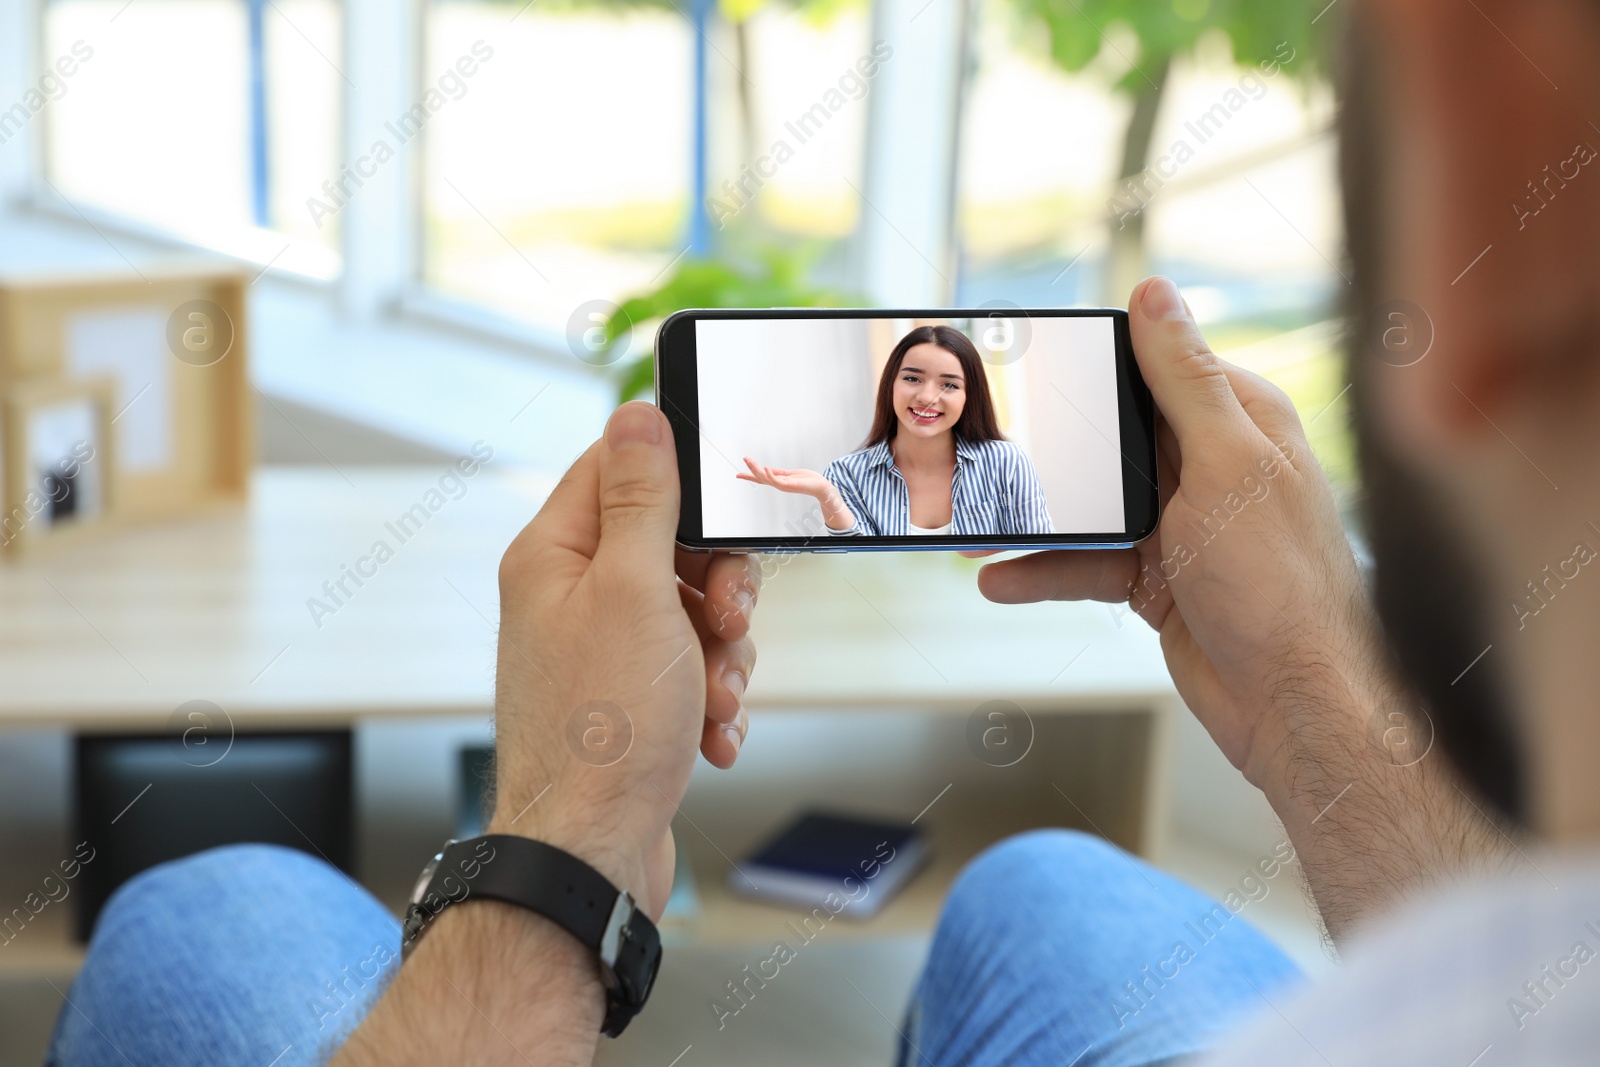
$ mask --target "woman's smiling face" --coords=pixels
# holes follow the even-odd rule
[[[933,437],[953,429],[962,414],[966,398],[965,381],[960,361],[954,354],[935,344],[923,343],[906,350],[896,379],[893,392],[895,409],[901,430],[919,437]]]

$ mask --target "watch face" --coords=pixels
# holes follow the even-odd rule
[[[649,997],[664,954],[657,933],[646,915],[640,912],[635,914],[634,922],[630,923],[628,939],[635,947],[638,965],[634,970],[636,1002],[641,1007]]]
[[[423,900],[435,872],[442,861],[443,855],[442,851],[426,864],[420,874],[410,898],[411,904],[420,904]]]
[[[639,1000],[641,1005],[648,999],[658,972],[663,954],[658,951],[651,957],[646,976],[639,995]]]

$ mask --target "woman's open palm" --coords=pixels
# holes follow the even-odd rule
[[[735,475],[739,479],[772,487],[784,492],[805,495],[820,499],[827,495],[831,485],[819,472],[805,469],[787,469],[760,465],[749,457],[743,457],[750,473],[739,472]]]

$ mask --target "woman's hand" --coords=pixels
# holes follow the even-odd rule
[[[783,492],[809,496],[818,501],[825,523],[830,529],[843,532],[851,530],[856,524],[856,517],[834,485],[820,473],[811,470],[778,468],[759,465],[751,457],[743,457],[750,473],[738,472],[736,478],[775,488]]]
[[[738,479],[772,487],[783,492],[804,495],[823,501],[836,492],[831,484],[820,472],[804,469],[788,469],[759,465],[751,457],[743,457],[750,473],[741,472],[735,473]]]

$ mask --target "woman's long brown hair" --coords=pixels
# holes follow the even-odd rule
[[[964,408],[953,430],[958,440],[974,443],[1005,439],[999,426],[982,360],[972,341],[960,331],[948,325],[924,325],[911,330],[896,344],[886,363],[878,384],[874,420],[867,439],[861,448],[869,448],[893,439],[899,426],[893,398],[894,383],[908,350],[919,344],[933,344],[956,356],[962,367],[966,397]]]

